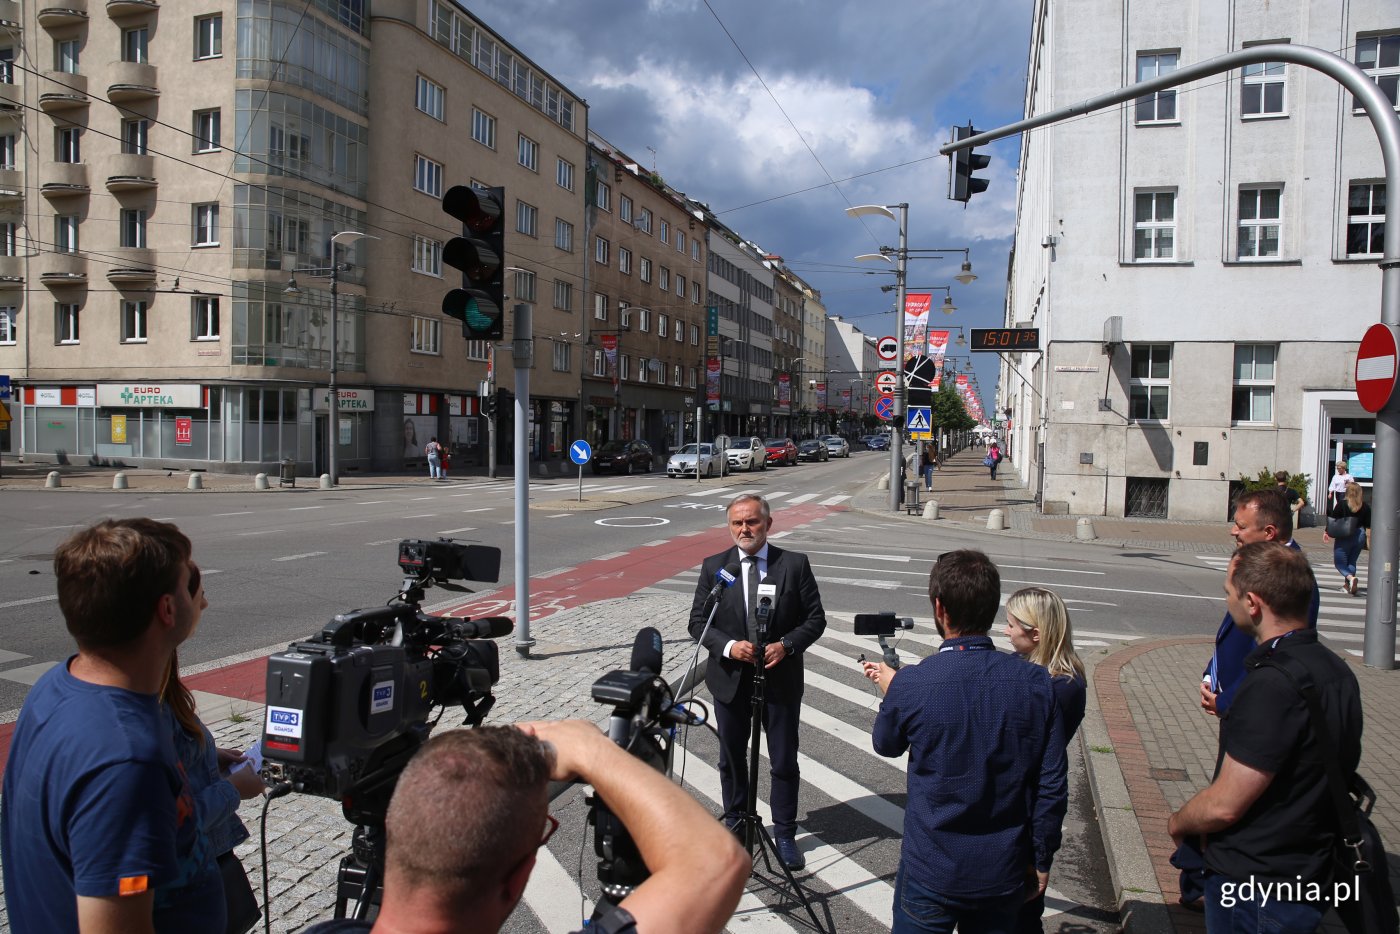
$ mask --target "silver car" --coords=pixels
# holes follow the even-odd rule
[[[670,457],[667,463],[666,472],[668,477],[697,476],[697,461],[700,474],[707,477],[714,477],[719,473],[722,456],[711,443],[691,443],[685,445]]]
[[[820,439],[827,447],[829,456],[834,457],[842,457],[849,458],[850,454],[850,450],[848,442],[843,437],[835,435],[825,435]]]

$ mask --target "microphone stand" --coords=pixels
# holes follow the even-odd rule
[[[739,819],[735,829],[742,831],[741,837],[746,850],[754,861],[752,876],[775,892],[785,894],[779,884],[757,873],[756,849],[761,853],[766,871],[773,873],[771,857],[781,869],[792,892],[806,910],[817,931],[825,931],[805,893],[798,884],[793,874],[778,855],[775,842],[757,811],[757,803],[760,763],[760,739],[763,729],[765,702],[766,670],[764,664],[767,640],[768,608],[764,607],[757,612],[755,660],[751,697],[750,745],[747,778],[747,798],[746,809]]]

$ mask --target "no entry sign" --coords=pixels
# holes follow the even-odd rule
[[[1365,410],[1371,413],[1378,413],[1391,397],[1395,385],[1397,369],[1397,349],[1400,345],[1395,327],[1378,323],[1369,327],[1359,346],[1355,372],[1355,381],[1358,400]]]

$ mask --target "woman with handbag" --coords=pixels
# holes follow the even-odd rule
[[[1358,589],[1358,580],[1356,576],[1356,564],[1364,543],[1369,546],[1369,533],[1371,521],[1370,506],[1364,503],[1362,487],[1353,481],[1346,485],[1344,496],[1329,510],[1324,542],[1332,541],[1334,545],[1334,565],[1344,578],[1342,591],[1356,596]]]

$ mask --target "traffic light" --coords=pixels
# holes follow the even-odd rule
[[[480,406],[481,414],[489,418],[494,418],[497,413],[497,400],[495,395],[489,395],[480,399]]]
[[[985,191],[989,184],[987,179],[973,177],[972,173],[986,169],[991,161],[991,157],[983,154],[977,154],[973,148],[965,148],[952,152],[951,157],[949,187],[949,199],[966,203],[974,195]],[[959,126],[953,128],[955,141],[965,139],[978,134],[970,123],[965,127]]]
[[[463,235],[449,241],[443,249],[443,261],[464,274],[463,287],[451,290],[443,299],[442,310],[444,314],[462,321],[464,336],[470,340],[500,341],[503,337],[504,272],[504,187],[482,189],[469,186],[454,186],[443,196],[442,205],[444,211],[463,224]]]

